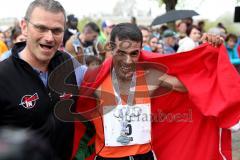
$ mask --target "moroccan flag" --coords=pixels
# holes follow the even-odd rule
[[[159,160],[231,160],[231,132],[227,129],[239,122],[240,116],[240,100],[239,96],[240,90],[240,78],[236,70],[230,62],[226,51],[224,47],[215,48],[207,44],[204,44],[193,50],[184,53],[162,56],[158,54],[149,53],[142,51],[140,55],[140,62],[152,62],[160,64],[168,69],[165,71],[170,75],[176,76],[185,86],[189,92],[184,93],[174,91],[151,98],[152,115],[152,138],[153,150]],[[84,81],[80,90],[80,96],[78,103],[77,111],[83,113],[83,116],[94,117],[94,110],[96,107],[96,99],[93,94],[94,90],[99,86],[110,72],[111,68],[112,60],[110,59],[103,63],[103,65],[96,70],[87,72],[85,76]],[[90,122],[76,122],[75,138],[73,156],[77,155],[75,158],[79,160],[90,159],[94,157],[90,152],[93,152],[94,136],[94,132],[93,127]],[[84,125],[84,123],[89,123],[89,125]],[[81,112],[84,111],[88,110],[90,112]]]

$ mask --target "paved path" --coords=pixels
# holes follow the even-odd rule
[[[232,145],[233,143],[233,149],[232,147],[233,151],[233,160],[240,160],[240,131],[237,132],[232,134],[233,141]]]

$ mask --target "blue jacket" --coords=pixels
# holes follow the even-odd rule
[[[230,46],[226,45],[226,48],[228,52],[228,55],[232,64],[236,65],[240,64],[240,61],[237,49],[237,45],[232,49],[228,47]]]

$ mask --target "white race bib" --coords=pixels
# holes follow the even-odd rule
[[[108,146],[124,146],[129,145],[146,144],[151,142],[151,109],[150,104],[137,104],[133,106],[122,105],[114,106],[107,106],[103,107],[103,114],[104,112],[103,119],[104,131],[105,145]],[[128,144],[123,144],[118,141],[119,138],[122,134],[123,128],[125,132],[124,138],[130,139]]]

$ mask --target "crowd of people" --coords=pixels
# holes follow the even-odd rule
[[[133,18],[131,23],[127,22],[118,24],[108,20],[103,21],[100,27],[94,22],[87,23],[81,32],[77,27],[78,19],[73,15],[66,16],[65,10],[59,2],[54,0],[35,0],[28,6],[24,19],[11,29],[1,34],[0,90],[0,128],[11,127],[21,128],[17,130],[7,129],[0,130],[0,160],[22,159],[43,160],[130,160],[176,160],[213,160],[231,159],[231,130],[236,131],[240,129],[240,102],[238,94],[240,90],[239,75],[233,65],[237,68],[240,63],[239,56],[239,38],[231,33],[227,33],[227,30],[220,22],[217,27],[205,32],[203,20],[195,26],[191,18],[185,19],[177,22],[175,31],[164,24],[158,29],[135,24],[137,20]],[[162,117],[165,113],[173,116],[169,122],[167,116]],[[35,141],[41,141],[38,146]],[[198,45],[206,42],[210,44]],[[207,32],[212,34],[203,34]]]
[[[164,24],[157,28],[149,26],[144,26],[140,25],[138,26],[141,31],[143,35],[143,47],[142,49],[150,52],[162,54],[169,54],[180,53],[188,51],[194,49],[202,43],[201,38],[204,33],[208,33],[221,36],[225,40],[224,44],[227,50],[230,61],[238,68],[240,61],[240,40],[239,36],[233,33],[228,33],[227,28],[221,22],[215,27],[205,31],[204,26],[205,22],[203,21],[194,22],[192,18],[187,18],[182,20],[177,21],[173,29]],[[78,25],[78,18],[72,14],[67,16],[66,29],[64,33],[63,43],[62,41],[61,49],[71,54],[78,59],[81,64],[86,64],[86,60],[89,63],[100,64],[107,58],[112,56],[111,53],[106,50],[109,40],[109,38],[112,28],[117,24],[112,21],[108,20],[104,20],[100,27],[94,22],[90,22],[84,26],[83,30],[79,32]],[[0,62],[10,56],[8,51],[12,48],[13,44],[18,42],[25,41],[26,37],[21,33],[21,29],[19,23],[17,23],[18,25],[10,27],[7,31],[0,33]],[[89,60],[87,60],[87,56],[91,56]],[[133,23],[137,25],[135,20]],[[96,58],[92,58],[93,55]]]

